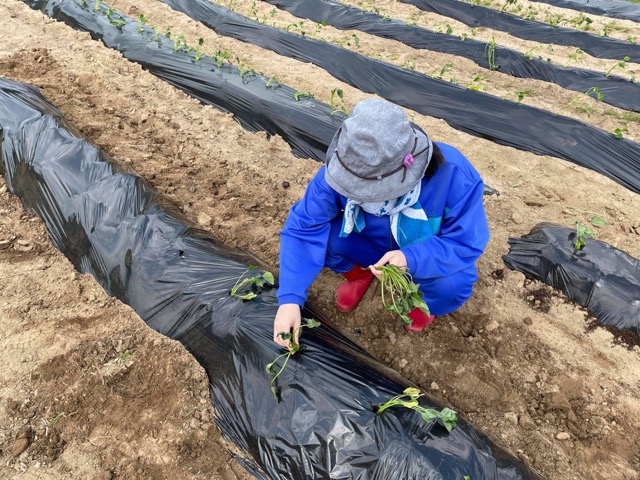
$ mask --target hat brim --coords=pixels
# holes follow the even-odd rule
[[[402,168],[392,175],[378,179],[364,179],[349,172],[336,157],[336,148],[341,132],[341,128],[337,131],[332,140],[327,151],[326,158],[325,181],[338,193],[354,201],[365,203],[381,202],[399,197],[407,193],[421,181],[424,176],[432,155],[433,147],[428,135],[418,126],[410,123],[417,137],[415,152],[424,151],[420,155],[414,156],[414,164],[407,168]],[[403,162],[400,157],[397,162]]]

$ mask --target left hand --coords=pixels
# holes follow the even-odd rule
[[[404,254],[401,250],[394,250],[388,252],[384,254],[384,256],[373,265],[370,265],[369,268],[376,277],[380,279],[382,275],[382,271],[381,271],[376,268],[384,265],[389,264],[395,265],[405,271],[407,267],[407,262],[406,258]]]

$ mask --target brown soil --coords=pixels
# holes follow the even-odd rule
[[[639,479],[640,469],[640,348],[629,338],[599,326],[587,312],[551,288],[507,269],[502,262],[509,237],[525,235],[537,222],[550,221],[571,227],[576,220],[587,224],[596,213],[610,224],[595,231],[595,237],[640,258],[640,201],[637,195],[596,173],[561,160],[517,151],[452,129],[443,121],[408,112],[433,138],[460,148],[499,195],[484,197],[493,238],[478,265],[480,278],[472,298],[457,312],[440,318],[422,335],[407,335],[397,320],[382,310],[374,287],[357,310],[345,316],[334,309],[334,293],[340,277],[324,271],[310,290],[310,298],[352,339],[384,363],[438,397],[550,479]],[[108,297],[90,276],[78,274],[51,244],[41,221],[25,211],[0,179],[0,423],[0,477],[20,479],[135,478],[164,479],[250,479],[233,457],[234,446],[225,443],[213,423],[205,372],[180,345],[155,333],[128,307]],[[244,131],[231,116],[198,103],[85,35],[41,15],[18,0],[6,0],[0,4],[0,75],[40,86],[45,97],[61,109],[67,120],[117,161],[130,167],[176,204],[190,218],[225,243],[252,251],[278,270],[278,233],[290,208],[320,164],[294,157],[283,140]],[[540,82],[515,79],[442,54],[415,52],[397,43],[357,33],[360,44],[344,46],[428,73],[449,62],[455,65],[454,75],[463,85],[479,74],[488,93],[506,97],[513,91],[529,90],[524,102],[610,130],[626,126],[630,138],[640,139],[638,121],[618,109],[595,103],[592,109],[563,108],[576,94]],[[343,88],[347,108],[368,95],[338,81],[320,69],[221,36],[154,0],[116,0],[111,6],[134,16],[143,11],[152,23],[185,35],[191,44],[202,37],[209,53],[231,47],[244,63],[296,89],[314,92],[316,98],[329,103],[331,88]],[[499,43],[525,52],[537,44],[481,29],[482,38],[494,35]],[[380,1],[386,15],[405,19],[417,11],[405,4]],[[300,22],[259,2],[257,9],[274,24]],[[580,66],[606,72],[613,63],[584,57]],[[322,34],[337,41],[353,34],[322,27]],[[253,2],[234,2],[235,8],[250,14]],[[624,74],[638,73],[637,65],[628,64]],[[443,19],[421,14],[433,26]]]

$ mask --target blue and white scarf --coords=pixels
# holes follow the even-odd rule
[[[420,242],[432,235],[432,229],[425,212],[418,201],[421,189],[421,181],[412,190],[397,199],[374,203],[363,203],[348,199],[344,212],[343,222],[340,237],[346,237],[354,231],[359,234],[365,227],[365,217],[363,211],[378,216],[386,215],[390,216],[390,227],[394,238],[401,248]]]

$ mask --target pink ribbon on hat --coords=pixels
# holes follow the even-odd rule
[[[414,158],[411,153],[408,153],[404,158],[403,163],[404,167],[408,168],[412,166],[414,162]]]

